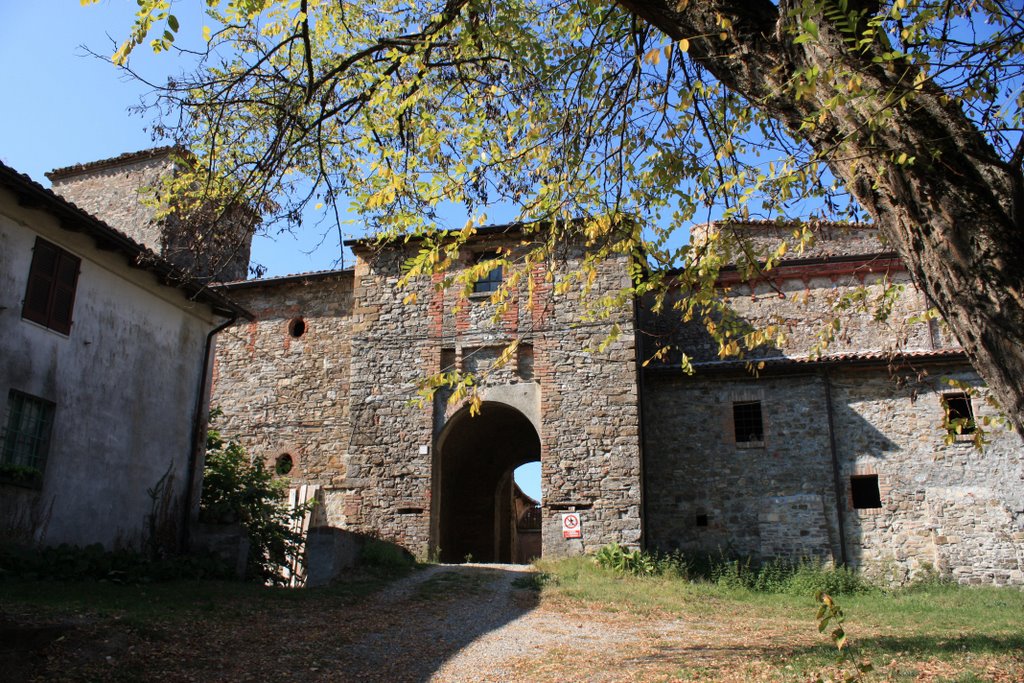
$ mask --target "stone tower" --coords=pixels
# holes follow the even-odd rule
[[[212,218],[193,221],[172,217],[157,220],[154,198],[162,179],[180,169],[180,158],[188,153],[174,147],[161,147],[53,170],[46,174],[51,181],[55,192],[150,249],[197,279],[224,282],[245,279],[247,272],[252,234],[259,219],[255,212],[238,210]]]

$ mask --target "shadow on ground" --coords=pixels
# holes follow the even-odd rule
[[[539,601],[539,592],[531,589],[532,581],[528,568],[505,565],[438,565],[384,592],[369,608],[377,610],[367,631],[345,648],[350,664],[345,677],[340,670],[332,680],[379,680],[410,682],[429,681],[446,661],[479,638],[521,617],[536,607]]]
[[[449,658],[480,637],[528,613],[538,604],[538,592],[529,588],[532,574],[527,566],[435,565],[411,574],[368,596],[359,585],[381,585],[372,575],[353,575],[322,589],[266,589],[236,582],[193,582],[131,586],[96,586],[97,601],[81,597],[90,591],[88,584],[28,583],[28,592],[69,591],[74,599],[57,600],[41,606],[0,597],[0,680],[99,681],[110,683],[159,680],[165,683],[192,681],[302,681],[373,681],[416,682],[430,680]]]

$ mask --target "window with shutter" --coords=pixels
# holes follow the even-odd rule
[[[22,317],[64,334],[70,333],[76,288],[80,265],[80,259],[57,246],[41,238],[37,238],[34,250],[23,307]]]

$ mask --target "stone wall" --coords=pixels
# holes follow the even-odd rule
[[[867,353],[892,356],[906,352],[930,352],[959,349],[959,345],[942,322],[936,320],[916,321],[928,308],[924,296],[913,284],[908,273],[897,260],[832,263],[825,262],[798,266],[781,266],[772,276],[752,283],[743,282],[728,273],[723,275],[723,296],[737,323],[749,329],[764,329],[773,325],[780,334],[773,341],[746,354],[748,358],[788,358],[803,359]],[[707,332],[699,317],[684,323],[668,306],[682,295],[675,290],[669,294],[666,314],[643,313],[645,357],[650,358],[661,345],[672,348],[660,365],[677,366],[683,352],[695,363],[734,361],[734,357],[720,357],[718,344]]]
[[[943,394],[952,391],[946,380],[957,380],[975,388],[979,395],[971,400],[977,419],[996,414],[985,399],[988,394],[975,373],[965,365],[929,366],[923,383],[908,381],[901,386],[885,372],[835,372],[832,385],[838,451],[843,484],[849,486],[851,476],[877,475],[882,496],[882,508],[851,510],[846,525],[852,562],[897,582],[921,572],[935,570],[965,583],[1024,583],[1024,471],[1019,435],[997,428],[990,430],[990,442],[980,451],[965,437],[945,444]],[[851,500],[846,490],[843,501],[849,509]]]
[[[175,216],[157,220],[156,201],[160,196],[164,179],[177,172],[178,167],[174,157],[179,152],[173,148],[165,147],[55,170],[48,173],[56,193],[135,240],[194,277],[222,282],[244,279],[247,275],[252,233],[259,220],[255,212],[239,209],[230,210],[222,215],[211,209],[185,219]]]
[[[645,379],[647,531],[652,546],[712,553],[721,551],[765,557],[819,557],[839,562],[845,559],[837,529],[842,515],[846,560],[887,581],[901,582],[934,570],[965,583],[1024,583],[1024,465],[1017,435],[996,429],[982,452],[966,439],[946,445],[942,394],[950,390],[945,378],[980,384],[970,367],[929,365],[915,368],[929,373],[920,381],[916,372],[891,375],[885,366],[779,370],[757,380],[737,375],[698,374],[695,379],[654,373]],[[736,444],[731,423],[732,401],[761,400],[765,431],[763,445]],[[877,476],[881,507],[855,509],[850,478]],[[976,416],[992,415],[982,395],[972,401]],[[832,442],[840,475],[838,495],[834,484]]]
[[[352,302],[352,272],[342,271],[301,278],[286,278],[228,286],[228,295],[256,316],[253,322],[241,322],[220,333],[217,340],[211,405],[224,413],[215,426],[227,436],[237,439],[254,455],[274,467],[282,456],[290,456],[292,468],[287,475],[295,481],[329,487],[345,480],[346,456],[352,432],[349,410]]]
[[[788,249],[783,256],[784,261],[795,261],[807,259],[825,259],[855,255],[881,254],[892,250],[881,243],[878,229],[872,225],[851,223],[843,224],[812,222],[802,226],[771,221],[752,221],[727,223],[715,222],[693,227],[691,240],[697,247],[713,236],[729,249],[734,261],[740,260],[737,255],[745,252],[756,258],[763,258],[774,252],[781,242],[786,242]],[[811,238],[807,244],[801,245],[801,234],[804,227]],[[743,251],[739,248],[742,243]]]
[[[174,164],[165,152],[159,155],[144,155],[116,165],[100,165],[94,168],[92,164],[78,168],[61,169],[48,173],[54,192],[128,236],[159,254],[163,243],[162,227],[155,219],[155,208],[150,201],[163,176],[173,172]]]
[[[955,391],[946,380],[957,380],[979,392],[971,401],[976,417],[991,415],[983,387],[944,325],[938,321],[914,322],[928,307],[900,262],[883,255],[874,229],[822,229],[808,260],[789,261],[749,282],[733,271],[724,271],[719,281],[725,301],[737,320],[754,328],[776,325],[782,336],[742,358],[719,357],[717,345],[698,322],[678,323],[671,314],[643,316],[644,329],[654,333],[644,355],[650,357],[660,344],[674,347],[664,362],[651,363],[644,377],[645,460],[648,540],[655,547],[776,557],[817,557],[851,564],[898,583],[933,570],[966,583],[1024,583],[1024,501],[1020,438],[996,428],[983,452],[975,449],[968,436],[945,445],[943,394]],[[736,443],[733,404],[759,401],[765,435],[755,443]],[[736,227],[763,251],[788,232],[781,227],[757,224]],[[678,360],[685,351],[697,371],[691,378],[678,371]],[[743,367],[749,358],[766,362],[757,376]],[[867,504],[852,492],[855,486],[880,498]]]
[[[735,375],[719,379],[648,373],[645,377],[644,406],[647,534],[649,545],[657,548],[759,556],[838,557],[840,552],[824,387],[816,377],[763,377],[759,379]],[[737,401],[761,401],[764,428],[763,440],[752,443],[737,443],[733,423],[733,403]]]

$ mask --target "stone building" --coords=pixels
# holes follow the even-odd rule
[[[111,226],[151,249],[167,261],[196,278],[221,282],[246,278],[252,232],[259,220],[252,211],[236,208],[225,210],[207,209],[190,216],[171,215],[157,218],[158,206],[166,191],[162,182],[176,174],[189,157],[188,153],[176,147],[161,147],[53,170],[46,174],[55,192],[90,214],[101,217]]]
[[[585,289],[567,279],[592,253],[581,234],[561,241],[562,249],[531,268],[500,304],[491,299],[506,272],[493,268],[465,292],[442,286],[445,278],[490,259],[500,249],[513,262],[537,239],[514,225],[479,229],[448,274],[416,278],[400,289],[403,262],[419,247],[416,243],[354,241],[355,268],[243,281],[248,245],[226,240],[210,253],[186,249],[206,277],[218,277],[203,264],[229,264],[236,280],[220,290],[255,316],[218,334],[212,401],[225,413],[221,429],[299,484],[316,490],[315,537],[321,539],[373,536],[396,542],[416,554],[450,561],[523,559],[539,525],[541,554],[558,556],[594,550],[611,541],[650,548],[771,557],[813,557],[850,564],[896,581],[933,569],[965,583],[1024,583],[1024,469],[1020,436],[994,428],[983,451],[974,448],[970,423],[994,415],[984,386],[940,321],[907,322],[929,308],[896,255],[886,250],[870,226],[818,226],[813,247],[790,250],[780,265],[761,277],[726,267],[717,283],[736,323],[758,329],[775,325],[782,334],[743,361],[722,357],[700,323],[683,324],[669,306],[657,314],[652,302],[622,295],[643,264],[614,249]],[[154,150],[54,172],[55,188],[116,224],[169,257],[194,229],[154,222],[134,197],[156,171],[174,169],[169,150]],[[417,400],[422,379],[449,370],[476,373],[482,403],[479,416],[441,390],[432,401]],[[539,461],[543,494],[539,511],[523,500],[511,477],[514,467]],[[768,249],[791,232],[773,223],[730,226],[755,250]],[[562,532],[564,518],[580,519],[580,534]],[[513,340],[519,343],[506,364],[495,363]],[[947,439],[950,419],[969,433]],[[679,366],[684,351],[696,372],[689,376]],[[668,302],[686,295],[675,286]]]
[[[50,545],[99,543],[107,547],[179,547],[198,496],[210,355],[215,329],[246,313],[224,296],[194,281],[142,245],[7,166],[0,166],[0,381],[0,540]]]
[[[320,485],[322,525],[386,537],[421,555],[435,554],[444,560],[508,561],[515,556],[512,469],[539,460],[545,485],[540,538],[544,554],[577,552],[614,540],[639,545],[642,537],[639,405],[633,307],[628,301],[603,320],[581,325],[581,311],[629,282],[619,258],[601,265],[600,284],[585,296],[578,292],[555,296],[548,269],[556,278],[577,266],[586,253],[579,246],[533,271],[496,321],[489,288],[467,295],[440,286],[441,275],[416,279],[408,288],[397,288],[403,262],[415,245],[376,249],[372,243],[355,242],[356,268],[226,285],[229,295],[257,316],[254,322],[227,330],[219,343],[214,380],[215,404],[225,412],[224,432],[238,436],[253,452],[272,461],[287,458],[293,480]],[[483,374],[481,415],[473,417],[467,405],[449,406],[443,393],[427,404],[415,402],[419,380],[450,367]],[[462,255],[461,268],[502,247],[516,257],[526,236],[514,226],[481,230],[475,243]],[[561,513],[585,510],[588,528],[582,540],[564,541],[561,530]],[[490,370],[504,347],[515,338],[520,341],[515,358],[497,370]],[[600,352],[587,351],[601,344],[613,323],[623,334]]]
[[[282,465],[294,481],[319,486],[318,526],[383,537],[422,555],[435,554],[444,560],[506,561],[515,557],[512,469],[539,459],[542,473],[541,544],[545,557],[590,551],[612,541],[634,546],[768,557],[815,557],[856,566],[896,581],[933,569],[969,583],[1024,583],[1024,469],[1020,437],[994,429],[984,451],[974,448],[969,421],[993,414],[984,387],[939,321],[907,322],[929,308],[896,255],[885,250],[869,226],[823,226],[813,247],[788,258],[767,277],[744,279],[736,269],[723,271],[718,284],[737,319],[754,327],[776,325],[785,335],[747,360],[721,359],[701,324],[679,324],[678,315],[653,313],[649,302],[622,299],[599,318],[591,312],[626,287],[631,256],[617,253],[602,264],[591,289],[555,295],[553,287],[584,260],[587,250],[577,244],[529,273],[497,317],[490,293],[502,272],[492,271],[467,295],[424,276],[399,289],[402,264],[416,245],[354,242],[355,268],[227,284],[225,291],[256,316],[219,337],[213,401],[226,413],[225,432],[237,435],[257,456]],[[475,418],[464,403],[449,405],[443,391],[431,404],[416,401],[420,379],[455,368],[478,373],[483,410]],[[513,226],[482,229],[462,252],[457,271],[502,248],[515,256],[532,239]],[[785,238],[789,231],[770,224],[733,225],[755,248]],[[562,517],[577,512],[583,538],[563,538]],[[491,369],[503,348],[514,339],[521,341],[507,365]],[[946,443],[950,417],[968,432]],[[679,349],[690,356],[695,374],[681,372]],[[875,299],[891,311],[883,321],[874,316]],[[614,324],[621,333],[611,344],[601,344]],[[826,328],[833,338],[827,348],[820,345]],[[839,309],[838,329],[829,324]]]

